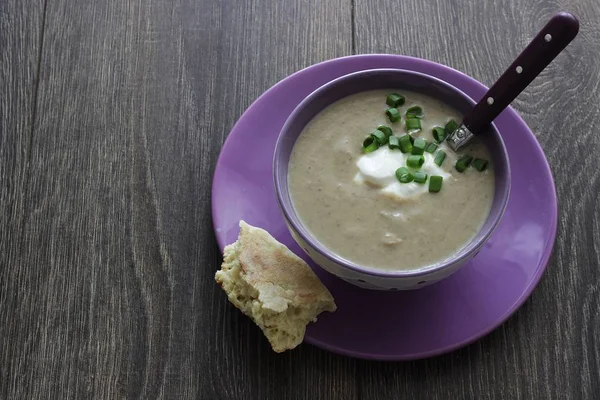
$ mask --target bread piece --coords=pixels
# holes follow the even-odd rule
[[[274,351],[279,352],[294,348],[303,341],[307,323],[316,321],[318,315],[324,311],[334,312],[336,308],[333,297],[307,264],[282,244],[277,241],[265,230],[248,225],[245,221],[240,221],[240,233],[237,241],[225,247],[221,270],[216,273],[215,279],[227,294],[230,301],[259,326],[269,341]]]

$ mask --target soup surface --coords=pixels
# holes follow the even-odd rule
[[[447,156],[440,169],[432,162],[433,156],[425,152],[427,171],[444,174],[443,185],[438,193],[428,193],[429,180],[424,184],[398,182],[395,177],[378,180],[364,174],[381,172],[390,160],[398,159],[398,165],[392,169],[403,167],[402,158],[408,155],[384,146],[369,154],[363,154],[362,144],[366,136],[380,125],[390,126],[395,136],[405,135],[405,112],[409,107],[417,105],[423,107],[422,130],[411,134],[433,143],[432,127],[445,125],[451,118],[460,123],[461,116],[448,106],[432,98],[420,94],[395,90],[378,90],[359,93],[342,99],[323,110],[304,129],[294,146],[290,160],[288,176],[290,194],[297,214],[305,226],[317,240],[340,257],[366,267],[385,270],[411,270],[423,268],[449,257],[469,242],[481,227],[489,213],[494,193],[494,176],[492,164],[482,173],[471,166],[460,174],[455,168],[456,159],[465,154],[491,161],[487,148],[476,139],[457,155],[443,144],[438,148],[446,152]],[[394,91],[406,97],[405,105],[397,108],[402,116],[401,122],[391,123],[386,116],[386,96]],[[365,165],[376,166],[375,170],[364,170]]]

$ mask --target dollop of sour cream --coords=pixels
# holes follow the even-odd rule
[[[398,150],[391,150],[387,147],[381,147],[375,151],[362,155],[358,160],[356,164],[359,170],[354,178],[354,182],[360,184],[369,184],[376,187],[381,188],[382,193],[386,194],[401,200],[406,200],[417,197],[423,193],[428,192],[428,181],[424,184],[412,182],[408,183],[400,183],[395,176],[395,171],[399,168],[406,165],[407,158],[410,154],[403,153]],[[434,156],[426,151],[424,154],[425,161],[420,170],[429,176],[436,175],[444,177],[444,184],[450,183],[449,179],[452,175],[444,170],[434,163]]]

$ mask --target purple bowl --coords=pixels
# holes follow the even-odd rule
[[[276,144],[273,163],[275,193],[288,228],[294,238],[308,255],[313,260],[324,269],[355,285],[371,289],[390,290],[414,289],[426,286],[449,276],[474,257],[489,238],[503,216],[509,198],[511,177],[508,155],[503,140],[495,125],[491,124],[480,138],[490,151],[495,173],[495,192],[490,213],[479,232],[469,243],[447,259],[423,268],[405,271],[389,271],[360,266],[342,258],[328,249],[315,239],[299,219],[293,206],[288,187],[288,165],[292,150],[296,140],[306,125],[321,111],[329,105],[347,96],[364,91],[383,89],[405,90],[421,93],[435,98],[449,105],[464,115],[473,108],[476,102],[454,86],[438,79],[421,73],[406,70],[390,69],[377,69],[357,72],[336,79],[320,87],[312,93],[297,106],[284,124]]]

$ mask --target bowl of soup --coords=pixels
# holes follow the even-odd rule
[[[412,71],[392,69],[378,69],[353,73],[329,82],[312,93],[297,106],[282,128],[274,153],[274,186],[279,206],[293,238],[314,262],[331,273],[357,286],[382,290],[400,290],[421,288],[448,277],[478,253],[501,220],[509,198],[511,176],[507,152],[501,136],[493,123],[460,152],[451,151],[443,139],[474,105],[475,101],[453,86],[434,77]]]

